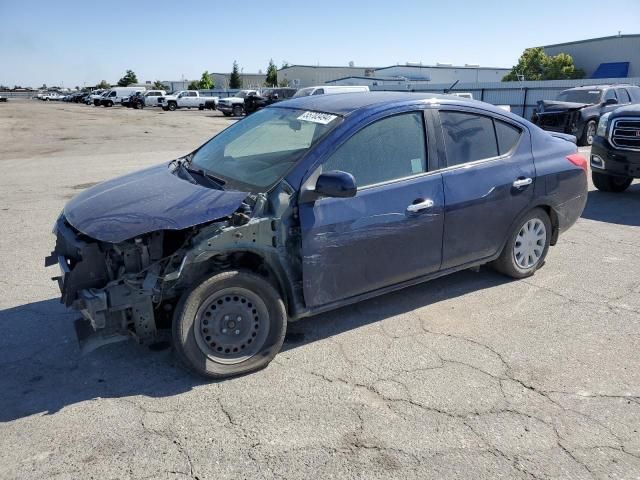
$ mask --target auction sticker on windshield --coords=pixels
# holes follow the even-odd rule
[[[298,120],[311,122],[325,125],[329,123],[338,116],[329,114],[317,112],[307,111],[297,118]]]

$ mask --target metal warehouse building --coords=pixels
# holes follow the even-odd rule
[[[576,67],[584,70],[587,78],[611,78],[640,77],[640,33],[631,35],[621,35],[576,41],[546,46],[542,47],[547,55],[556,55],[560,53],[565,53],[572,56]]]
[[[351,76],[357,76],[368,77],[373,75],[375,68],[367,67],[345,66],[331,66],[291,65],[278,70],[277,75],[279,84],[286,81],[291,87],[303,88],[309,86],[321,85],[330,81]]]

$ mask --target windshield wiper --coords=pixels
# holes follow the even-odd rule
[[[176,167],[173,172],[179,171],[180,173],[177,175],[193,184],[197,184],[198,183],[190,172],[188,167],[185,165],[186,161],[182,159],[178,159],[171,162],[172,165],[173,163]]]

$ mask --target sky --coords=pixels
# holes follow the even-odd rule
[[[135,70],[139,81],[198,79],[203,72],[229,72],[235,59],[245,73],[265,72],[270,58],[277,64],[346,65],[352,60],[356,66],[382,67],[406,62],[472,64],[494,67],[512,67],[525,48],[610,35],[640,33],[640,0],[618,0],[609,3],[589,0],[541,0],[529,2],[513,0],[445,1],[391,0],[296,2],[286,0],[229,2],[202,1],[174,2],[138,0],[134,2],[38,1],[20,2],[0,0],[0,84],[38,87],[43,84],[69,87],[93,85],[104,79],[113,84],[129,69]]]

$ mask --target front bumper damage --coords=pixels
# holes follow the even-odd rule
[[[60,275],[52,278],[57,281],[61,292],[61,303],[80,312],[82,318],[75,321],[75,327],[82,352],[86,353],[106,344],[128,339],[132,336],[142,343],[150,343],[155,337],[157,332],[154,317],[154,307],[153,298],[158,277],[159,267],[153,266],[138,274],[131,274],[118,277],[114,274],[104,245],[84,238],[65,222],[61,215],[55,226],[56,244],[54,251],[45,260],[46,267],[58,264]],[[135,253],[133,249],[124,253],[125,258],[132,258]]]

